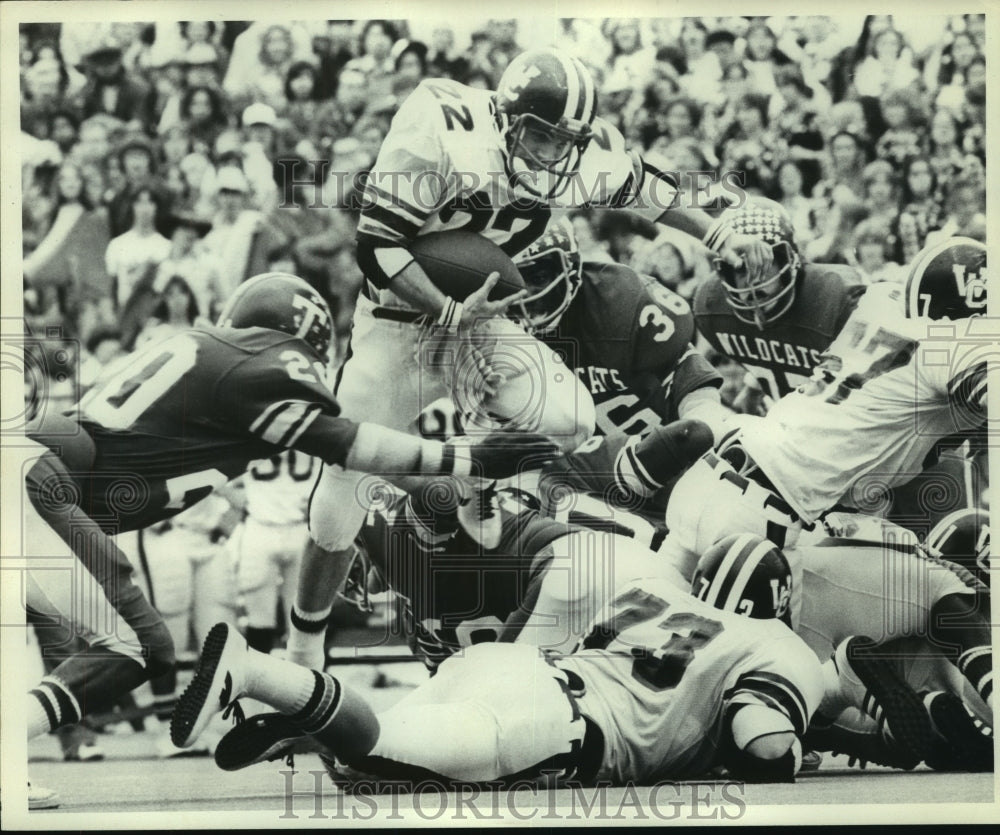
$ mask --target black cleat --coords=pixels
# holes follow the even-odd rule
[[[896,660],[880,656],[880,651],[876,642],[867,637],[855,636],[842,643],[835,654],[836,663],[846,662],[865,686],[864,712],[878,721],[881,728],[885,728],[902,755],[908,759],[915,758],[918,763],[926,759],[930,751],[933,738],[930,719],[920,697],[905,680]]]
[[[925,694],[924,701],[935,731],[930,754],[926,761],[928,766],[936,771],[959,772],[992,772],[994,768],[993,736],[991,729],[977,720],[967,711],[960,698],[951,693],[936,692]]]
[[[920,761],[915,757],[903,751],[891,740],[886,738],[883,732],[863,732],[832,724],[824,726],[810,725],[803,739],[803,745],[822,751],[827,751],[835,755],[847,755],[849,767],[857,765],[863,769],[869,763],[908,771],[916,767]]]
[[[259,763],[281,759],[290,760],[294,754],[316,749],[310,738],[292,724],[289,718],[279,713],[266,713],[251,717],[230,730],[219,742],[215,751],[215,762],[221,770],[236,771]]]

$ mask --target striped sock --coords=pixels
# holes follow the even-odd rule
[[[289,660],[307,667],[325,665],[325,640],[327,625],[333,605],[317,611],[307,611],[293,605],[290,614],[290,627],[287,645],[287,656]]]
[[[44,734],[61,726],[78,723],[81,717],[79,703],[63,682],[52,676],[45,676],[36,688],[30,691],[46,718],[42,721],[36,707],[32,706],[29,722],[29,739]]]
[[[289,717],[296,726],[328,748],[338,757],[348,762],[369,754],[379,739],[379,723],[369,705],[358,695],[345,688],[335,679],[329,675],[311,671],[314,678],[312,692],[300,711]]]
[[[991,648],[987,646],[979,646],[968,649],[960,655],[957,661],[957,665],[962,674],[966,677],[986,704],[992,708],[993,677]]]

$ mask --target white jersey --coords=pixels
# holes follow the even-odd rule
[[[922,472],[924,459],[938,440],[955,433],[972,430],[986,418],[986,365],[989,346],[980,340],[962,341],[968,325],[977,320],[953,322],[905,318],[897,304],[886,305],[887,295],[868,292],[825,354],[810,381],[779,400],[763,419],[744,423],[742,445],[805,522],[811,522],[839,501],[854,506],[853,493],[876,484],[889,487],[906,482]],[[899,290],[892,287],[887,300],[897,303]]]
[[[287,450],[270,458],[251,462],[245,478],[246,510],[248,517],[264,525],[282,526],[305,524],[309,497],[318,469],[315,465],[315,459],[295,450]]]
[[[512,257],[532,244],[545,230],[552,207],[597,206],[670,206],[677,192],[676,179],[645,164],[638,155],[627,150],[621,132],[599,118],[593,123],[594,137],[583,155],[578,173],[565,192],[551,201],[542,201],[510,182],[490,91],[474,89],[448,79],[429,79],[422,82],[403,103],[394,118],[366,184],[358,233],[379,241],[378,260],[383,273],[391,277],[410,259],[404,248],[418,235],[453,230],[477,232],[495,243]],[[395,306],[407,306],[389,291],[370,288],[374,300]]]
[[[819,662],[815,654],[784,624],[775,620],[755,620],[712,608],[663,578],[646,578],[621,586],[577,651],[555,661],[557,667],[578,674],[586,690],[577,700],[581,712],[601,727],[605,742],[603,762],[597,777],[617,782],[697,778],[719,763],[724,707],[729,703],[761,704],[785,714],[797,735],[803,734],[823,692]]]

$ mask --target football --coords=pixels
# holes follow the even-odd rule
[[[490,300],[502,299],[524,288],[525,284],[518,270],[509,256],[495,244],[479,234],[457,230],[433,233],[418,237],[409,249],[411,253],[433,283],[444,293],[457,301],[463,301],[483,284],[488,275],[493,272],[500,272],[500,278],[490,294]]]

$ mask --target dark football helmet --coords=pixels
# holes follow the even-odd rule
[[[769,540],[750,534],[735,534],[722,539],[705,552],[699,560],[692,582],[692,594],[719,609],[762,619],[776,618],[791,626],[790,610],[792,582],[791,569],[782,551]]]
[[[555,328],[578,292],[582,283],[582,261],[572,224],[568,219],[563,218],[549,226],[545,233],[514,260],[527,286],[529,295],[520,302],[513,305],[514,315],[519,318],[531,333],[545,333]]]
[[[328,305],[319,293],[305,281],[291,274],[272,272],[254,276],[240,285],[227,301],[218,319],[217,326],[236,328],[261,327],[280,331],[300,338],[310,345],[322,361],[327,361],[333,332],[333,321]]]
[[[951,561],[964,567],[987,585],[990,585],[989,571],[990,565],[990,542],[989,517],[985,511],[974,508],[966,508],[949,513],[931,530],[923,544],[931,556]]]
[[[738,318],[762,330],[778,321],[789,309],[794,302],[797,283],[802,269],[802,261],[795,241],[792,223],[787,213],[778,203],[762,198],[755,198],[740,207],[729,210],[723,215],[734,232],[760,238],[772,246],[773,262],[767,274],[759,280],[750,282],[744,268],[735,268],[721,258],[715,260],[715,268],[722,281],[729,305]]]
[[[986,245],[968,237],[952,237],[937,245],[925,248],[917,254],[909,271],[905,290],[906,315],[910,318],[946,319],[955,320],[985,315],[987,299]]]
[[[549,49],[525,52],[513,59],[500,79],[494,101],[498,129],[501,133],[508,172],[514,182],[542,199],[550,199],[562,193],[568,186],[592,137],[592,125],[597,109],[596,87],[588,69],[577,59]]]

